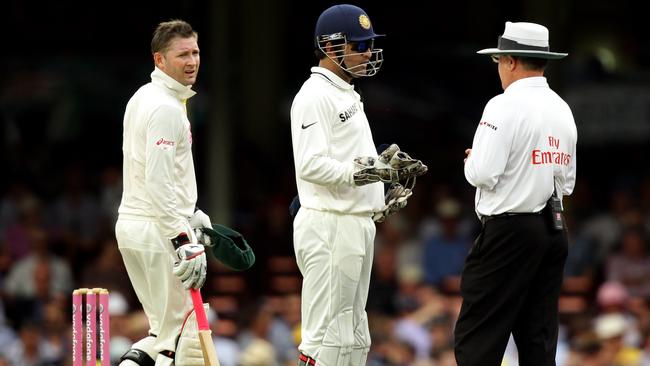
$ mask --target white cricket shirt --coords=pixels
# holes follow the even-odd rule
[[[554,178],[560,194],[567,195],[572,192],[575,182],[576,162],[575,158],[577,134],[575,123],[569,106],[555,92],[550,89],[545,77],[531,77],[515,81],[501,94],[494,97],[487,104],[473,140],[472,151],[464,166],[465,177],[469,183],[476,187],[475,206],[478,216],[494,215],[507,212],[522,213],[538,212],[543,209],[554,188]]]
[[[295,97],[291,109],[291,129],[297,188],[300,200],[302,206],[317,210],[356,214],[371,214],[381,209],[384,204],[383,183],[374,183],[359,187],[354,185],[353,174],[357,169],[352,160],[357,157],[366,156],[377,157],[377,152],[359,94],[354,90],[354,86],[346,82],[327,69],[313,66],[311,76],[304,84]]]
[[[196,93],[188,86],[184,86],[157,68],[151,74],[151,82],[143,86],[132,96],[127,105],[124,118],[123,145],[123,194],[119,211],[120,215],[138,216],[143,218],[156,220],[164,237],[173,238],[182,232],[186,232],[187,218],[193,214],[197,198],[197,190],[192,151],[192,136],[184,102]]]

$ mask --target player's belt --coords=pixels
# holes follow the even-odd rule
[[[500,218],[516,216],[522,216],[539,215],[541,214],[541,210],[540,212],[527,213],[521,212],[506,212],[501,214],[486,216],[482,216],[481,219],[481,223],[484,225],[489,221]]]
[[[315,366],[316,362],[314,359],[301,353],[300,353],[298,359],[299,357],[299,366],[303,366],[310,365]]]

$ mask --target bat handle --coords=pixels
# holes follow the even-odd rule
[[[209,330],[210,328],[205,311],[203,304],[202,295],[201,297],[200,289],[190,289],[191,296],[199,330]]]

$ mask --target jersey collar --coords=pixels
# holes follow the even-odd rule
[[[180,83],[158,68],[156,66],[154,70],[151,74],[151,79],[153,84],[159,85],[165,87],[171,91],[178,99],[183,100],[189,99],[197,93],[191,89],[192,85],[185,86]]]
[[[544,87],[548,88],[549,86],[547,80],[544,76],[537,76],[533,77],[529,77],[520,79],[515,81],[506,88],[505,92],[509,92],[520,88],[531,87]]]
[[[354,85],[348,83],[331,71],[325,68],[316,66],[311,68],[312,75],[317,75],[325,79],[337,87],[341,89],[347,90],[354,89]]]

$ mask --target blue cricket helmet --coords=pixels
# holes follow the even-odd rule
[[[318,19],[315,30],[315,44],[318,48],[318,42],[327,39],[340,39],[344,36],[347,41],[362,41],[376,38],[384,35],[375,33],[371,22],[368,16],[364,10],[356,6],[348,4],[340,4],[331,7],[322,12]]]

